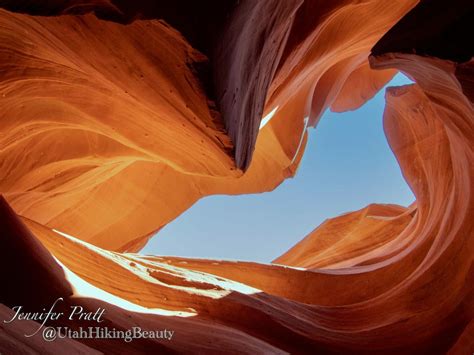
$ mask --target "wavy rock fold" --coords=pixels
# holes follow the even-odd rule
[[[180,15],[167,6],[145,1],[75,1],[52,1],[40,6],[28,1],[0,1],[0,174],[1,316],[11,318],[13,307],[21,303],[28,311],[37,311],[61,296],[60,311],[77,304],[88,310],[107,308],[105,326],[126,329],[133,327],[173,329],[176,334],[170,342],[146,338],[126,344],[128,353],[162,352],[309,353],[471,353],[474,349],[474,168],[473,47],[465,43],[462,50],[456,44],[471,18],[474,6],[466,1],[454,1],[448,6],[433,0],[304,1],[232,2],[216,7],[216,22],[195,31],[190,30],[191,7]],[[339,112],[357,109],[380,90],[399,71],[410,77],[414,84],[385,90],[384,132],[417,202],[407,207],[377,204],[327,220],[271,264],[142,255],[136,254],[153,235],[203,196],[214,194],[238,194],[270,191],[295,174],[305,149],[308,128],[315,127],[326,108]],[[0,326],[0,352],[55,353],[65,346],[72,353],[121,353],[124,344],[103,339],[67,339],[45,344],[39,334],[27,339],[22,335],[40,325],[31,321]],[[58,320],[47,324],[79,328],[87,322]],[[212,16],[198,9],[194,20],[204,24]]]

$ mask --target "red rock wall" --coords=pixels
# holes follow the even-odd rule
[[[106,21],[91,14],[71,15],[61,7],[51,18],[24,9],[23,14],[0,10],[0,193],[0,240],[2,285],[0,314],[7,318],[18,303],[33,311],[62,296],[61,310],[77,304],[89,310],[106,307],[106,326],[126,329],[139,324],[143,329],[168,328],[177,332],[172,341],[142,340],[126,344],[96,338],[45,344],[39,337],[24,338],[22,334],[36,325],[30,322],[0,327],[0,352],[55,352],[66,345],[71,352],[140,353],[160,352],[317,353],[469,353],[473,352],[474,278],[474,164],[474,116],[472,86],[472,46],[455,47],[473,6],[460,0],[445,7],[442,1],[397,1],[346,1],[276,2],[272,17],[264,17],[268,4],[240,3],[221,27],[227,43],[215,38],[202,42],[175,23],[184,35],[157,19]],[[356,109],[377,92],[398,70],[409,76],[416,84],[387,89],[384,126],[387,139],[417,200],[412,206],[374,205],[326,221],[271,264],[137,255],[127,251],[136,251],[159,229],[203,196],[218,193],[233,194],[268,191],[295,173],[305,147],[308,126],[315,126],[326,107],[338,111]],[[235,99],[224,98],[215,106],[211,97],[229,86],[246,87]],[[210,66],[217,84],[210,92],[199,63]],[[257,134],[260,105],[265,100],[264,116],[273,111],[273,117]],[[206,60],[212,46],[220,50],[221,63]],[[47,325],[87,326],[84,321],[58,322]],[[88,12],[100,5],[88,3],[80,12]],[[247,17],[260,19],[253,24],[245,21]],[[262,44],[257,38],[276,40]],[[231,141],[235,142],[234,162]]]

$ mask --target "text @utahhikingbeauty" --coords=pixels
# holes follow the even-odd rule
[[[167,329],[151,330],[146,330],[139,327],[133,327],[129,329],[118,329],[100,325],[104,320],[104,316],[106,313],[106,308],[98,308],[94,311],[85,311],[82,306],[71,306],[68,312],[54,311],[58,303],[63,301],[63,298],[58,298],[49,309],[43,308],[43,312],[25,312],[23,306],[19,306],[11,307],[15,314],[9,319],[3,320],[3,323],[9,324],[18,321],[34,321],[39,323],[39,327],[31,334],[25,334],[25,337],[33,337],[41,331],[43,339],[47,341],[53,341],[57,339],[67,338],[72,339],[121,339],[126,342],[130,342],[136,339],[157,339],[171,341],[175,331]],[[71,328],[67,326],[45,326],[47,322],[60,321],[58,320],[91,322],[91,326]]]

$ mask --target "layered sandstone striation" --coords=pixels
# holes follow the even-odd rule
[[[362,73],[370,74],[370,83],[359,88],[355,101],[344,105],[354,107],[373,95],[393,74],[393,69],[380,72],[368,69],[367,57],[375,42],[416,3],[412,0],[393,2],[387,9],[386,2],[378,0],[360,3],[306,2],[291,16],[291,9],[282,5],[282,14],[268,20],[268,29],[259,14],[267,8],[253,8],[245,2],[239,5],[216,47],[218,59],[210,60],[189,45],[185,38],[162,21],[142,19],[127,23],[101,20],[90,13],[91,7],[83,7],[84,15],[70,15],[76,7],[55,7],[45,14],[67,14],[59,16],[31,16],[39,11],[31,10],[25,14],[0,10],[2,25],[1,69],[0,190],[18,213],[47,226],[58,229],[101,247],[119,251],[138,251],[152,235],[203,196],[220,193],[235,194],[269,191],[294,174],[305,147],[307,126],[316,124],[323,111],[335,101],[340,108],[347,89],[341,89],[346,81],[356,83]],[[218,106],[206,95],[208,85],[196,69],[207,65],[217,78],[214,91]],[[273,118],[259,131],[255,113],[260,117],[266,99],[265,117],[273,111]],[[234,163],[249,159],[253,152],[252,163],[243,175]],[[232,43],[240,49],[239,56],[226,54],[221,47]],[[370,16],[375,21],[361,21],[355,27],[351,19]],[[237,146],[233,155],[231,141],[224,130],[224,126]],[[243,143],[248,154],[246,159],[239,156]],[[14,9],[24,12],[29,8],[15,3]],[[231,87],[238,91],[232,94],[222,92]],[[245,23],[246,15],[255,20]],[[316,20],[309,14],[320,13]],[[255,33],[260,33],[258,42],[254,38]],[[99,14],[105,11],[101,5]]]
[[[0,352],[54,353],[63,345],[73,353],[120,353],[173,352],[306,353],[471,353],[474,349],[474,240],[474,130],[472,46],[456,46],[474,7],[466,1],[453,2],[448,9],[441,1],[311,1],[232,2],[215,10],[225,18],[214,23],[214,33],[207,28],[192,33],[186,25],[187,11],[179,18],[164,5],[149,13],[151,2],[105,1],[57,1],[36,8],[29,2],[0,1],[0,193],[0,231],[2,283],[0,315],[9,317],[15,304],[35,312],[61,298],[60,311],[79,304],[87,310],[107,308],[105,326],[126,329],[138,325],[145,329],[172,329],[176,334],[171,341],[143,340],[126,343],[101,339],[64,340],[60,343],[44,343],[39,336],[24,338],[23,333],[40,325],[29,321],[0,326]],[[154,233],[203,196],[219,193],[236,194],[269,191],[295,173],[305,148],[308,127],[316,126],[325,109],[340,111],[356,109],[383,87],[398,70],[407,74],[416,84],[387,89],[384,122],[386,137],[417,200],[409,207],[376,204],[326,221],[271,264],[195,259],[135,254]],[[47,324],[78,328],[88,325],[86,321],[56,321]],[[197,11],[196,16],[204,22],[205,14]]]

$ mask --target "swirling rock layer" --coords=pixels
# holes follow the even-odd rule
[[[0,190],[18,213],[40,223],[78,237],[101,247],[119,251],[137,251],[157,231],[203,196],[219,193],[233,194],[269,191],[294,173],[304,151],[307,125],[316,123],[322,113],[335,99],[338,110],[356,107],[375,93],[394,73],[390,70],[381,75],[368,68],[367,56],[378,39],[413,6],[414,1],[393,2],[387,9],[385,2],[379,0],[360,3],[305,3],[292,17],[290,8],[282,5],[281,12],[266,21],[256,21],[260,13],[266,9],[243,3],[236,8],[213,60],[216,76],[216,94],[222,116],[205,94],[205,85],[194,69],[207,61],[206,57],[194,50],[178,32],[158,20],[139,20],[126,24],[100,20],[92,15],[47,17],[13,13],[2,11],[1,83]],[[231,143],[224,131],[224,122],[231,120],[239,129],[226,125],[236,147],[236,162],[249,160],[238,156],[243,144],[250,155],[255,145],[252,163],[244,175],[236,169],[230,155]],[[258,132],[258,121],[265,99],[267,103],[264,115],[274,111],[272,120]],[[375,21],[351,22],[355,16],[373,16]],[[358,93],[345,102],[344,93],[336,100],[341,90]],[[240,56],[229,54],[221,48],[235,47]],[[316,20],[307,14],[317,11],[321,16]],[[275,62],[281,51],[281,58],[275,70]],[[223,92],[233,86],[236,93]],[[366,74],[367,82],[356,78]],[[383,8],[385,16],[377,17]],[[255,21],[244,22],[248,16]],[[258,42],[253,36],[259,32]]]
[[[474,349],[474,194],[474,116],[472,86],[472,47],[452,47],[447,41],[465,27],[473,5],[453,2],[445,15],[441,1],[392,1],[317,1],[243,2],[220,9],[230,15],[219,25],[223,36],[190,34],[176,18],[157,8],[153,16],[143,16],[147,1],[132,8],[128,2],[51,2],[49,6],[32,8],[30,2],[1,2],[0,21],[0,186],[1,274],[0,313],[6,320],[16,304],[36,312],[60,297],[59,310],[66,311],[73,304],[88,310],[106,308],[105,326],[117,328],[170,329],[176,333],[171,341],[143,339],[129,343],[99,339],[63,340],[59,343],[44,343],[38,334],[28,339],[22,335],[40,326],[33,322],[14,322],[0,326],[0,352],[54,353],[66,345],[71,353],[140,353],[159,352],[312,353],[471,353]],[[134,255],[154,233],[202,196],[217,193],[238,194],[270,190],[295,173],[304,150],[309,126],[315,126],[326,108],[341,111],[355,109],[372,96],[398,71],[406,73],[416,84],[387,89],[384,125],[387,139],[417,200],[412,206],[374,205],[328,220],[271,264]],[[60,320],[46,324],[77,328],[89,325],[84,320]],[[441,20],[421,26],[431,16]]]

